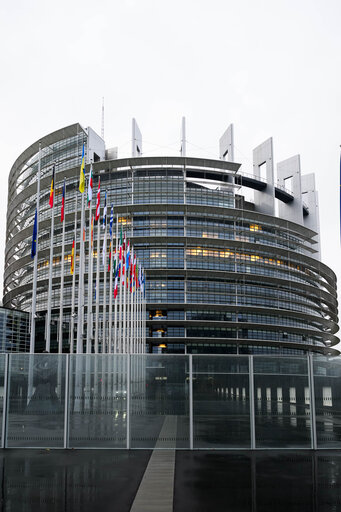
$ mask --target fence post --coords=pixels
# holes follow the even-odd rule
[[[8,393],[8,384],[9,362],[9,355],[8,352],[5,356],[4,382],[3,406],[2,426],[1,437],[1,449],[5,448],[5,443],[7,435],[7,420],[8,400],[9,402]]]
[[[192,358],[192,354],[189,354],[189,424],[190,446],[190,450],[193,450],[193,373]]]
[[[130,384],[130,353],[126,354],[127,360],[127,416],[126,414],[127,421],[127,425],[126,426],[127,428],[126,437],[127,435],[126,448],[130,450],[130,397],[131,388]]]
[[[65,397],[64,420],[64,449],[68,448],[69,446],[69,380],[70,382],[69,367],[70,367],[69,362],[70,358],[70,354],[66,354],[65,378]]]
[[[251,448],[253,451],[256,447],[255,430],[255,418],[254,395],[254,382],[253,359],[253,355],[249,355],[249,389],[250,411],[250,426],[251,444]]]
[[[317,444],[316,421],[315,397],[314,379],[313,370],[313,364],[312,353],[307,354],[308,372],[308,379],[310,394],[310,410],[311,432],[311,448],[315,450],[317,449]]]

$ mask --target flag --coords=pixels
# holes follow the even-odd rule
[[[92,200],[93,184],[92,169],[92,165],[91,163],[89,174],[88,185],[87,198],[88,206]]]
[[[61,212],[61,222],[65,221],[64,220],[65,204],[65,178],[64,180],[63,189],[62,193],[62,197]]]
[[[105,200],[103,212],[103,229],[105,229],[106,225],[107,208],[107,194],[105,191]]]
[[[130,254],[130,242],[128,239],[127,246],[126,265],[126,270],[128,273],[129,268]]]
[[[82,157],[80,171],[79,190],[82,193],[84,193],[85,187],[85,144],[83,143],[82,153]]]
[[[120,239],[119,244],[119,259],[121,262],[122,258],[122,253],[123,241],[122,224],[121,225]]]
[[[50,208],[52,208],[54,203],[54,198],[55,176],[55,165],[53,165],[52,179],[51,183],[50,192],[49,202]]]
[[[126,250],[126,234],[124,233],[123,243],[122,252],[122,285],[124,285],[125,265],[126,257],[125,248]]]
[[[37,249],[37,221],[38,223],[37,214],[37,208],[35,211],[35,216],[33,230],[32,243],[31,252],[31,256],[32,260],[36,255]]]
[[[112,234],[113,218],[113,203],[111,206],[110,224],[109,231],[110,234],[110,238],[112,238]]]
[[[136,272],[136,262],[137,264],[136,254],[134,254],[133,272],[134,280],[134,292],[135,290],[137,281]]]
[[[96,204],[96,208],[95,221],[97,222],[99,220],[100,214],[100,179],[99,177],[98,185],[97,200]]]
[[[118,291],[118,284],[119,268],[119,264],[118,266],[116,261],[116,271],[115,276],[114,293],[114,299],[116,299]],[[117,253],[116,256],[115,254],[116,258],[117,258]]]
[[[145,297],[145,281],[144,268],[142,271],[142,284],[141,289],[143,296],[144,299]]]
[[[73,276],[74,272],[74,260],[75,244],[75,240],[73,239],[72,249],[71,254],[71,265],[70,272]]]
[[[113,266],[114,264],[113,271],[113,275],[117,274],[116,273],[117,267],[117,253],[116,248],[114,253],[113,260]]]

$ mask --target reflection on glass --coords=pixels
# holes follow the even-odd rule
[[[6,446],[11,447],[63,447],[64,439],[65,378],[65,356],[53,354],[10,354],[9,363],[8,396],[9,396],[7,427],[7,439]]]
[[[193,359],[193,410],[194,448],[205,448],[250,447],[250,424],[248,358],[244,356],[239,357],[196,355]],[[230,393],[222,393],[218,391],[223,388],[228,389]]]
[[[117,355],[101,354],[99,355],[70,355],[70,395],[69,416],[69,447],[103,447],[126,448],[127,418],[127,355]]]
[[[131,448],[189,448],[189,392],[188,357],[180,355],[131,355],[131,374],[136,376],[131,381]]]
[[[341,388],[340,384],[341,372],[341,357],[332,358],[317,355],[313,357],[313,367],[315,395],[317,445],[320,448],[337,448],[341,446]]]
[[[306,417],[310,418],[310,405],[306,399],[306,387],[309,391],[309,384],[307,358],[277,358],[257,355],[254,359],[254,385],[257,390],[255,401],[255,424],[256,448],[296,448],[300,447],[308,449],[311,445],[311,429]]]

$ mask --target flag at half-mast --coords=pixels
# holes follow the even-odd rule
[[[31,256],[32,260],[36,255],[37,249],[37,228],[38,230],[37,221],[37,210],[36,208],[35,213],[34,223],[33,230],[32,242],[31,251]]]
[[[64,220],[65,210],[65,189],[66,187],[65,182],[65,178],[64,181],[62,193],[62,197],[61,212],[61,222],[65,221]]]
[[[75,244],[75,240],[73,239],[72,249],[71,254],[71,263],[70,272],[73,276],[74,272],[74,260]]]
[[[87,199],[88,204],[89,206],[92,200],[93,184],[92,168],[92,165],[91,163],[89,174],[88,184]]]
[[[100,179],[99,177],[98,186],[97,199],[96,206],[95,221],[97,222],[99,220],[100,216]]]
[[[54,197],[55,179],[55,165],[53,165],[52,179],[51,183],[50,192],[49,202],[50,208],[52,208],[54,203]]]
[[[85,145],[83,142],[82,155],[80,171],[79,190],[82,193],[84,193],[85,187]]]

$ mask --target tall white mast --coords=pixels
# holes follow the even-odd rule
[[[37,275],[38,253],[39,227],[39,217],[40,195],[40,188],[41,166],[41,143],[39,142],[38,164],[37,185],[36,209],[37,215],[36,233],[37,233],[36,243],[35,247],[36,253],[34,257],[34,268],[33,279],[32,302],[31,326],[30,347],[30,352],[31,354],[35,352],[35,331],[36,309],[36,303],[37,281]]]
[[[74,347],[74,331],[75,315],[76,317],[75,310],[75,295],[76,273],[76,264],[77,260],[76,256],[77,252],[77,216],[78,210],[77,212],[78,194],[76,190],[75,205],[74,228],[74,254],[73,259],[74,257],[73,263],[74,269],[73,267],[72,284],[72,294],[71,317],[71,322],[70,345],[70,353],[73,353]]]
[[[54,232],[54,218],[55,196],[55,165],[54,163],[53,172],[53,176],[52,181],[53,189],[51,219],[50,249],[49,272],[48,295],[47,313],[46,326],[46,343],[45,348],[47,352],[50,352],[51,336],[51,315],[52,295],[53,261]]]
[[[61,267],[61,274],[60,297],[59,321],[58,350],[59,353],[62,353],[63,331],[63,310],[64,288],[64,265],[65,243],[65,211],[66,189],[66,182],[64,177],[63,191],[62,198],[62,208],[64,208],[63,212],[62,229],[62,244]],[[64,199],[64,207],[63,204],[63,197]]]
[[[108,340],[108,353],[112,353],[112,312],[113,278],[113,251],[114,253],[113,244],[113,207],[112,205],[110,216],[110,227],[111,231],[110,240],[110,271],[109,284],[110,282],[109,289],[109,319]]]

